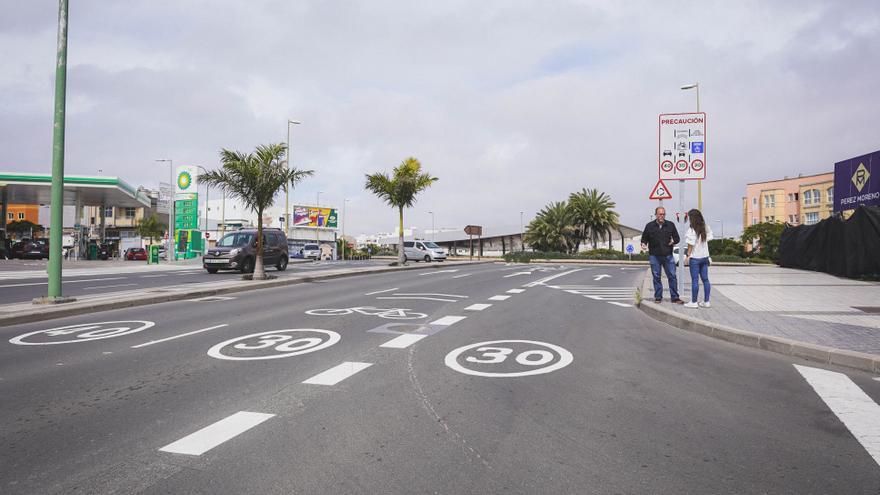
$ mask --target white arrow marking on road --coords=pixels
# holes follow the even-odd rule
[[[880,466],[880,406],[876,403],[845,375],[840,373],[795,364],[794,366],[831,410],[850,431],[878,464]]]
[[[520,275],[530,275],[533,273],[531,272],[517,272],[515,273],[507,275],[506,275],[502,278],[508,278]]]
[[[444,273],[454,273],[460,271],[457,269],[452,269],[450,270],[437,270],[432,272],[420,274],[420,276],[433,275],[433,274]]]
[[[165,452],[192,455],[199,455],[275,416],[274,414],[269,414],[241,411],[219,421],[166,446],[158,450]]]
[[[543,278],[525,285],[522,287],[532,287],[540,285],[545,285],[545,283],[556,278],[580,271],[585,269],[581,268],[580,269],[576,269],[564,272],[558,274]]]
[[[610,278],[611,276],[612,275],[603,274],[596,276],[594,279],[594,281],[598,281],[604,278]]]

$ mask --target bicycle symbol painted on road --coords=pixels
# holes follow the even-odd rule
[[[287,329],[262,332],[234,338],[217,344],[208,350],[207,354],[217,359],[230,360],[254,360],[277,359],[306,354],[327,348],[340,341],[341,337],[338,333],[326,330],[310,329]]]
[[[461,347],[450,352],[445,359],[445,364],[452,369],[464,374],[488,377],[518,377],[548,373],[558,370],[572,363],[574,358],[568,350],[556,345],[542,342],[526,340],[498,340],[477,343]]]
[[[356,313],[369,316],[377,316],[382,318],[398,320],[405,320],[427,318],[426,314],[416,312],[403,308],[389,308],[363,307],[353,307],[351,308],[336,308],[316,309],[305,311],[306,314],[316,316],[341,316]]]
[[[48,345],[76,343],[122,336],[131,334],[145,330],[154,326],[155,322],[134,320],[136,321],[116,321],[93,323],[86,323],[36,331],[20,335],[9,340],[10,343],[20,345]],[[59,336],[72,337],[62,340],[52,339]]]

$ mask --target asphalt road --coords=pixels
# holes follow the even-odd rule
[[[82,262],[62,272],[62,293],[66,296],[80,296],[195,283],[219,281],[227,279],[240,279],[242,273],[235,271],[221,271],[215,274],[209,274],[197,263],[179,270],[164,270],[164,265],[150,267],[143,262],[96,262]],[[5,260],[0,262],[0,304],[28,302],[47,294],[48,285],[44,261]],[[284,277],[299,273],[351,266],[388,265],[388,260],[363,260],[359,261],[346,261],[291,263],[285,272],[279,272],[273,267],[266,267],[267,274]]]
[[[0,493],[103,493],[342,493],[877,494],[880,487],[879,465],[793,366],[825,367],[682,332],[649,319],[630,304],[644,270],[613,267],[508,266],[496,264],[356,277],[234,294],[232,298],[175,302],[0,329],[0,440]],[[880,401],[880,383],[867,374],[842,371],[875,402]]]

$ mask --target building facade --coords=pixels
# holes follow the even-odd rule
[[[746,194],[743,198],[743,229],[755,224],[765,222],[787,223],[792,225],[813,224],[831,215],[833,208],[833,172],[823,173],[747,184]]]

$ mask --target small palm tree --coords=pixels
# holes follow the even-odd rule
[[[263,262],[263,212],[273,205],[277,193],[295,185],[307,177],[313,175],[313,171],[286,167],[284,160],[287,148],[284,144],[258,145],[254,153],[245,153],[223,149],[220,153],[222,169],[209,171],[199,177],[199,181],[220,189],[233,198],[237,198],[257,214],[258,229],[253,279],[261,280],[266,278]]]
[[[418,193],[426,189],[439,179],[422,170],[420,162],[415,157],[409,157],[394,169],[391,177],[386,173],[376,173],[366,176],[365,188],[376,195],[390,206],[397,208],[399,212],[399,225],[398,264],[405,264],[403,224],[403,209],[414,205]]]
[[[138,235],[142,237],[148,237],[150,241],[151,246],[155,237],[161,237],[164,233],[166,228],[165,224],[161,223],[155,213],[143,220],[136,228]]]
[[[572,253],[576,249],[578,233],[574,223],[573,215],[568,205],[564,201],[551,203],[544,207],[528,225],[524,237],[524,241],[539,251]]]
[[[619,227],[619,215],[612,210],[616,205],[608,195],[595,189],[584,189],[579,192],[572,193],[569,198],[569,207],[571,211],[574,223],[578,232],[578,247],[581,241],[591,241],[593,250],[597,248],[598,238],[607,239],[610,245],[612,232]]]

